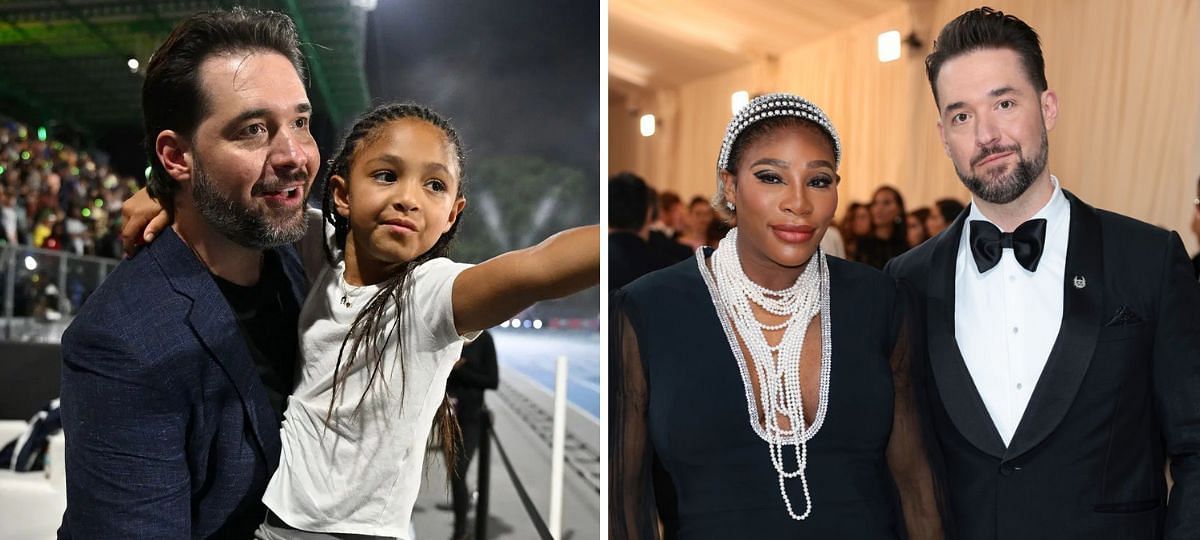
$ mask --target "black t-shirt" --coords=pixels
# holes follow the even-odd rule
[[[264,255],[263,265],[258,283],[248,287],[237,285],[214,275],[214,279],[233,311],[255,362],[256,368],[267,392],[269,401],[281,421],[287,398],[294,389],[297,359],[298,325],[299,307],[291,290],[291,284],[276,253],[268,250]]]

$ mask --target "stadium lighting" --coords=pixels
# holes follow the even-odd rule
[[[523,321],[523,327],[526,328],[530,328],[532,325],[532,321],[530,320],[527,320]]]
[[[130,57],[127,62],[127,66],[131,72],[135,73],[138,71],[140,64],[138,60],[134,57]]]
[[[543,325],[542,321],[540,320],[534,320],[533,324],[533,328],[536,329],[541,329]]]
[[[521,321],[518,319],[513,319],[511,322],[511,327],[514,328],[519,328],[521,325]]]
[[[24,262],[25,268],[29,271],[35,271],[38,267],[36,259],[31,256],[26,256]]]

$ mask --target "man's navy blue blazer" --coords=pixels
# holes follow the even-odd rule
[[[66,450],[67,507],[59,533],[60,538],[249,538],[266,513],[261,498],[280,457],[280,427],[235,316],[206,267],[170,228],[137,255],[121,264],[90,297],[64,335],[61,400]],[[309,286],[294,248],[275,248],[300,306]]]

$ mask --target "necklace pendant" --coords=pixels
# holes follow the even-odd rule
[[[344,294],[343,294],[340,300],[340,302],[344,307],[348,308],[352,307],[352,303],[348,300],[348,295]]]

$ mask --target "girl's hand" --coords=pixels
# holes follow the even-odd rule
[[[121,212],[124,222],[121,232],[121,239],[126,257],[132,256],[140,246],[148,244],[159,233],[172,224],[173,218],[167,210],[149,195],[147,189],[141,189],[123,203]]]

